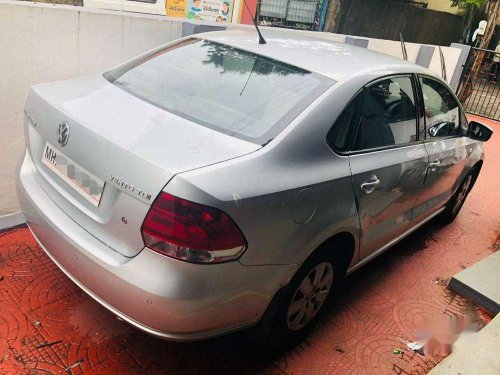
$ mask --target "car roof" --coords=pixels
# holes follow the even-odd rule
[[[338,82],[352,75],[375,70],[388,71],[392,73],[423,73],[440,78],[434,73],[418,65],[382,53],[348,44],[338,43],[327,39],[328,33],[306,32],[300,32],[282,29],[267,29],[261,30],[268,44],[259,44],[256,29],[245,29],[210,32],[194,35],[196,37],[228,45],[281,61],[330,78]]]

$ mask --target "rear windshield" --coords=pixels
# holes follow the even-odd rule
[[[105,73],[106,79],[127,92],[163,109],[206,127],[259,144],[264,144],[274,137],[335,81],[288,64],[222,44],[200,39],[188,39],[166,47],[162,47]]]

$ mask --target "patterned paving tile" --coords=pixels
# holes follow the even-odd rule
[[[305,341],[286,354],[277,356],[259,351],[244,335],[240,334],[199,343],[181,344],[165,342],[141,333],[116,318],[86,295],[62,274],[38,246],[26,228],[0,234],[0,374],[257,374],[425,374],[444,357],[438,354],[422,356],[407,349],[403,342],[415,339],[416,333],[426,316],[455,317],[468,316],[481,327],[491,319],[489,314],[463,298],[446,289],[446,283],[452,275],[478,261],[497,249],[494,245],[500,233],[500,192],[495,183],[500,175],[500,134],[495,134],[493,140],[486,144],[487,158],[481,176],[455,223],[441,228],[432,221],[347,279],[335,303],[331,305],[318,326]]]

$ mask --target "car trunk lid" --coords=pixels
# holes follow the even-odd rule
[[[217,163],[253,152],[262,146],[233,137],[199,125],[161,109],[131,95],[109,83],[101,76],[34,86],[28,95],[25,120],[27,146],[36,168],[37,180],[58,206],[89,232],[116,251],[128,256],[135,256],[143,247],[140,227],[152,201],[175,174]],[[65,145],[60,129],[67,126],[69,136]]]

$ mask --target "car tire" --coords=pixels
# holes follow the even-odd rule
[[[294,346],[305,338],[317,323],[326,306],[329,305],[345,274],[344,262],[332,249],[320,248],[309,258],[296,273],[289,284],[286,292],[277,311],[270,333],[266,341],[267,345],[274,350],[282,351]]]
[[[459,187],[447,204],[445,210],[441,213],[440,218],[441,223],[445,225],[449,224],[454,221],[461,209],[468,195],[474,184],[478,173],[475,168],[466,175]]]

